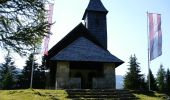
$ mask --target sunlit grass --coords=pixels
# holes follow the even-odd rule
[[[136,92],[133,92],[134,95],[138,98],[140,99],[138,100],[167,100],[167,95],[166,95],[162,93],[154,92],[149,92],[140,91]]]
[[[64,90],[48,90],[32,89],[28,89],[24,90],[0,90],[0,100],[69,100],[67,99],[66,99],[68,95]]]
[[[67,98],[68,95],[66,91],[64,90],[53,90],[37,89],[23,89],[19,90],[0,90],[0,100],[71,100]],[[138,98],[140,99],[138,100],[166,100],[167,95],[155,92],[133,91],[131,92]]]

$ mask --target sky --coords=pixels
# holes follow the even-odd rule
[[[108,49],[111,53],[125,62],[125,63],[116,68],[116,75],[125,75],[129,64],[128,64],[130,56],[135,54],[140,64],[141,69],[141,73],[147,75],[148,71],[148,49],[147,26],[147,16],[146,12],[154,13],[158,13],[161,14],[162,23],[161,27],[162,27],[163,40],[162,49],[162,55],[155,59],[150,62],[150,66],[152,71],[155,76],[159,68],[160,64],[164,64],[163,65],[165,69],[170,68],[170,61],[169,63],[170,55],[170,9],[169,4],[170,6],[170,0],[101,0],[106,9],[109,11],[107,15],[107,25],[108,45]],[[76,26],[81,22],[83,22],[82,19],[85,10],[89,2],[89,0],[54,0],[54,4],[53,19],[54,24],[51,28],[51,32],[53,33],[50,38],[49,47],[49,49],[53,46],[66,35]],[[15,59],[20,68],[22,68],[22,66],[25,62],[21,59],[25,59],[18,56]]]

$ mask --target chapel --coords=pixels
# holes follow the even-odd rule
[[[62,39],[48,51],[48,55],[46,57],[46,64],[49,69],[49,73],[47,78],[48,82],[48,86],[46,87],[53,89],[115,89],[115,68],[122,64],[124,62],[118,58],[112,54],[111,54],[107,48],[107,15],[108,11],[104,6],[100,0],[90,0],[82,18],[84,22],[79,24],[73,29]]]

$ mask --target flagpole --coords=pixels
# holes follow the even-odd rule
[[[150,42],[149,39],[150,41],[149,37],[149,33],[148,26],[149,28],[148,21],[148,11],[147,13],[147,30],[148,44],[148,86],[149,92],[151,90],[150,87]]]
[[[31,71],[31,75],[30,88],[32,88],[33,83],[33,79],[34,67],[34,57],[35,51],[35,47],[34,45],[32,56],[32,62]]]

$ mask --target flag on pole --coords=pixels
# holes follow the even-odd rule
[[[149,21],[149,38],[150,42],[149,40],[150,44],[149,43],[150,47],[150,61],[160,56],[161,54],[162,56],[162,38],[161,23],[161,16],[160,14],[152,13],[148,13]]]
[[[54,4],[51,4],[50,2],[49,7],[47,15],[48,13],[47,17],[48,15],[47,19],[48,17],[48,23],[51,24],[52,24],[52,20],[53,10]],[[48,55],[48,47],[50,36],[50,35],[49,33],[46,37],[45,35],[44,44],[44,55]],[[51,27],[50,25],[48,32],[49,31],[50,34]]]
[[[46,37],[45,35],[44,44],[44,55],[48,55],[48,46],[50,37],[49,33]]]
[[[52,18],[53,12],[54,4],[50,3],[49,5],[48,16],[48,23],[51,24],[52,22]],[[51,28],[50,26],[49,30],[50,32],[50,28]]]

